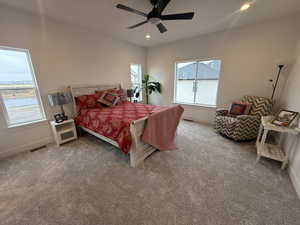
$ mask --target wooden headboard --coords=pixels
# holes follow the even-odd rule
[[[69,86],[70,91],[72,95],[73,101],[73,109],[75,117],[77,113],[76,106],[75,97],[81,96],[84,95],[94,94],[96,90],[97,91],[100,91],[115,88],[121,88],[121,85],[119,84],[101,84],[97,85],[73,85]]]

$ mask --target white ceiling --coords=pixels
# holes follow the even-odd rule
[[[246,0],[171,0],[163,14],[195,11],[195,18],[191,21],[166,21],[164,23],[169,31],[161,35],[155,26],[148,24],[130,31],[126,27],[135,24],[144,20],[143,17],[114,8],[117,3],[121,3],[148,13],[153,8],[149,0],[0,0],[0,3],[26,10],[35,14],[48,16],[64,22],[81,25],[90,28],[95,29],[119,39],[124,40],[142,46],[152,46],[176,40],[184,39],[206,33],[227,29],[233,27],[261,22],[270,19],[300,12],[300,0],[257,0],[248,11],[242,13],[238,10]],[[147,32],[151,34],[151,40],[144,39]]]

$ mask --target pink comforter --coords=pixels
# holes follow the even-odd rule
[[[161,110],[152,114],[148,118],[148,120],[142,137],[142,141],[151,145],[156,148],[160,150],[171,150],[176,149],[176,144],[175,146],[174,139],[176,134],[176,130],[180,121],[181,116],[184,110],[180,105],[176,105],[176,106],[164,109]]]

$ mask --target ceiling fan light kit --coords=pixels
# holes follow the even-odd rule
[[[240,9],[240,11],[244,11],[248,10],[251,6],[251,4],[250,3],[246,3],[242,5]]]
[[[129,7],[121,4],[118,4],[116,7],[123,10],[136,14],[143,17],[146,17],[146,20],[135,25],[128,27],[128,29],[133,29],[137,27],[141,26],[147,23],[150,23],[156,26],[160,32],[161,33],[165,33],[168,29],[163,25],[162,21],[173,20],[189,20],[193,19],[194,15],[194,12],[183,13],[177,14],[162,15],[163,12],[171,0],[150,0],[150,1],[153,6],[153,7],[152,11],[147,14],[138,10]]]

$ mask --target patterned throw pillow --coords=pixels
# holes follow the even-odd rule
[[[95,95],[97,96],[97,101],[101,96],[102,98],[102,95],[106,92],[113,92],[111,91],[115,90],[115,88],[111,89],[108,89],[99,91],[95,91]]]
[[[127,101],[127,97],[126,92],[122,89],[112,88],[114,89],[110,89],[101,91],[95,91],[95,92],[99,99],[105,92],[106,92],[116,95],[119,97],[119,100],[117,104],[120,103],[125,102]]]
[[[241,115],[248,115],[251,107],[251,104],[240,102],[233,102],[230,107],[229,112],[230,115],[236,115],[234,116]]]
[[[115,106],[118,102],[120,98],[118,95],[111,93],[107,91],[105,91],[101,97],[97,100],[98,102],[103,104],[107,106]]]
[[[124,89],[113,89],[108,92],[118,95],[120,99],[120,102],[126,102],[127,100],[127,95]]]
[[[81,112],[79,111],[83,109],[94,108],[101,108],[101,106],[97,101],[99,97],[95,94],[90,94],[92,95],[86,95],[75,97],[76,106],[77,110],[77,112]]]

